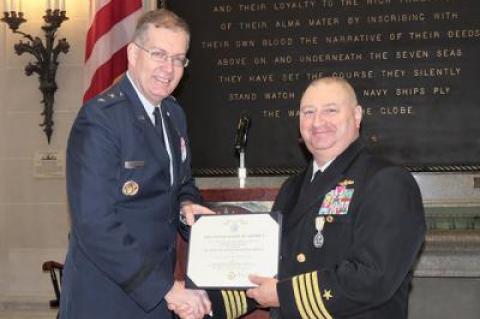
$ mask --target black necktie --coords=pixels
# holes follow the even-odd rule
[[[313,176],[309,176],[309,178],[303,181],[302,193],[307,194],[311,193],[310,192],[314,191],[315,188],[318,180],[319,180],[323,173],[319,170],[317,170]],[[308,197],[310,195],[306,196]]]
[[[163,131],[162,120],[160,112],[160,107],[155,107],[153,112],[155,123],[155,127],[157,131],[159,134],[162,145],[165,146],[164,136]]]

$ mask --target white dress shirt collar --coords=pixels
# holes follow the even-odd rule
[[[320,167],[318,165],[314,159],[313,162],[313,170],[312,174],[311,181],[314,179],[315,175],[318,171],[323,172],[327,169],[334,160],[335,159],[332,159]]]

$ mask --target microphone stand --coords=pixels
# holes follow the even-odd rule
[[[240,165],[238,170],[239,186],[241,189],[245,188],[245,184],[247,175],[247,171],[245,165],[245,148],[241,148],[240,153],[239,151],[240,161]]]
[[[246,179],[247,175],[247,170],[245,166],[245,151],[246,147],[248,130],[250,123],[250,118],[246,113],[240,116],[235,138],[235,143],[234,147],[239,154],[240,160],[240,165],[238,169],[238,176],[240,185],[240,188],[245,188]]]

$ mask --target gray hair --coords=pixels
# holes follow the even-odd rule
[[[133,37],[133,41],[141,41],[141,43],[145,43],[148,39],[147,38],[147,31],[150,24],[157,28],[163,28],[175,31],[182,31],[186,33],[188,41],[189,43],[190,35],[190,29],[186,21],[171,11],[166,9],[157,9],[145,13],[139,18]]]

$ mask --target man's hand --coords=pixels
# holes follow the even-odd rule
[[[279,307],[279,301],[277,292],[276,287],[278,280],[274,278],[264,277],[254,275],[250,275],[249,280],[253,283],[258,285],[258,287],[249,289],[247,291],[247,296],[254,299],[263,307]]]
[[[211,304],[205,291],[201,290],[196,290],[186,289],[183,282],[176,281],[169,292],[164,296],[168,304],[168,308],[176,313],[181,319],[202,319],[207,314],[211,313]]]
[[[181,203],[181,214],[185,217],[187,224],[187,225],[191,226],[194,224],[195,220],[194,216],[198,214],[216,214],[213,211],[203,206],[193,203],[189,201],[186,201]]]

